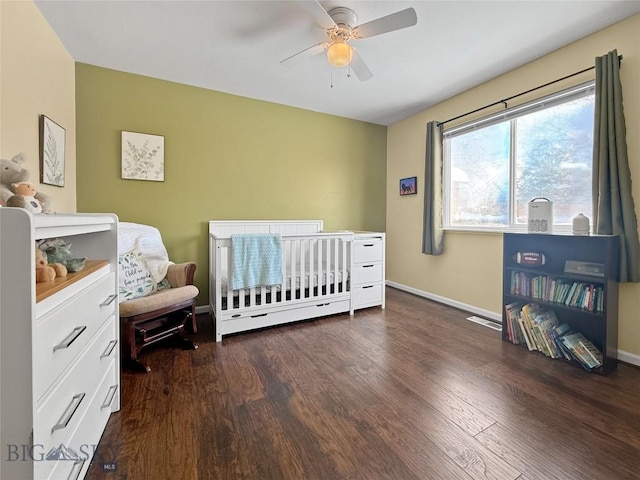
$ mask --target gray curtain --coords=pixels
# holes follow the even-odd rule
[[[429,255],[440,255],[443,251],[443,240],[442,217],[443,212],[442,171],[443,165],[442,130],[440,125],[436,121],[427,123],[425,171],[425,185],[423,219],[423,234],[422,253]]]
[[[596,74],[593,173],[593,198],[594,232],[598,234],[618,235],[620,239],[620,263],[619,282],[640,282],[640,244],[638,238],[638,229],[631,189],[631,178],[627,154],[626,131],[622,99],[622,89],[619,74],[619,60],[617,51],[613,50],[603,57],[597,57],[595,66]]]

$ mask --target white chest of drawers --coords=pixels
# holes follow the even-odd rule
[[[110,415],[120,408],[120,379],[119,330],[117,292],[117,217],[106,214],[32,215],[23,209],[0,208],[0,449],[0,479],[81,479],[85,475]],[[35,284],[34,242],[46,238],[65,238],[76,256],[89,258],[83,271],[49,282]]]
[[[385,308],[385,233],[375,232],[354,232],[353,255],[352,288],[352,302],[354,310],[379,305]]]

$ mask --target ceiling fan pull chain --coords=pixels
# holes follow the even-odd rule
[[[333,88],[333,68],[334,67],[330,66],[330,88]]]

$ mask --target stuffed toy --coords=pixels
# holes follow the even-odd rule
[[[46,255],[39,247],[37,243],[35,245],[35,266],[36,282],[46,282],[54,280],[57,277],[63,277],[67,275],[67,270],[65,266],[59,263],[49,264]]]
[[[9,160],[4,159],[0,159],[0,201],[4,206],[8,206],[7,200],[16,193],[11,186],[14,183],[25,182],[29,180],[29,171],[25,168],[21,168],[25,160],[24,155],[20,153]],[[42,193],[38,192],[35,197],[41,204],[44,213],[50,213],[52,202],[50,197]]]
[[[12,183],[15,194],[7,199],[7,206],[23,208],[33,213],[42,213],[43,209],[40,201],[35,198],[36,191],[32,184],[25,182]]]
[[[73,255],[70,250],[71,244],[66,243],[63,239],[57,238],[44,240],[41,244],[39,248],[45,253],[49,262],[62,264],[70,272],[77,272],[83,269],[87,258],[78,258]]]

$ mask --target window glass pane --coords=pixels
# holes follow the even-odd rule
[[[594,94],[571,101],[520,117],[516,121],[516,183],[515,187],[516,207],[516,224],[527,224],[528,202],[535,197],[545,197],[553,202],[554,224],[570,224],[573,217],[579,213],[590,216],[592,208],[591,184],[593,134]]]
[[[507,226],[509,218],[509,194],[510,122],[504,122],[448,139],[448,150],[450,154],[449,183],[449,224],[453,226]]]

